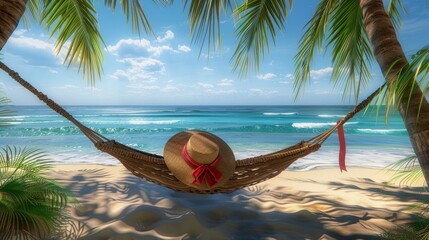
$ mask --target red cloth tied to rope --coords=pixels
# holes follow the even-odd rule
[[[195,177],[194,178],[193,184],[200,185],[204,182],[204,178],[210,187],[214,185],[218,182],[219,182],[222,177],[222,173],[216,169],[216,167],[220,161],[222,156],[218,155],[212,163],[208,164],[201,164],[192,159],[187,150],[187,145],[185,144],[182,150],[182,155],[185,161],[190,167],[194,169],[193,173],[191,174]]]
[[[345,163],[346,146],[345,139],[343,125],[339,125],[337,129],[339,140],[340,147],[339,158],[339,166],[342,173],[343,169],[345,171],[347,171]],[[340,121],[336,122],[339,123]]]

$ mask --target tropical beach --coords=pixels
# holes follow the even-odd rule
[[[319,151],[298,160],[278,176],[259,184],[226,194],[205,195],[179,192],[151,183],[133,175],[114,158],[96,150],[90,141],[85,138],[77,128],[44,106],[15,106],[16,116],[4,118],[11,124],[2,130],[1,140],[16,146],[22,144],[47,149],[46,154],[56,165],[49,175],[72,192],[77,201],[70,209],[70,219],[61,237],[65,239],[290,239],[378,239],[379,235],[405,223],[413,221],[418,215],[412,208],[429,197],[422,187],[424,183],[420,181],[410,186],[400,186],[399,182],[389,182],[394,173],[384,167],[411,154],[408,138],[403,125],[399,119],[391,118],[391,124],[389,128],[372,113],[360,114],[344,127],[348,149],[346,157],[347,171],[341,172],[338,166],[338,138],[334,134]],[[215,133],[228,141],[239,159],[275,151],[316,135],[335,123],[336,119],[343,117],[353,106],[231,106],[70,106],[66,108],[84,123],[110,138],[126,143],[131,147],[162,155],[162,148],[170,136],[178,132],[196,128]],[[370,147],[375,144],[379,145],[376,151]],[[387,136],[391,141],[383,141]]]
[[[392,176],[381,169],[350,167],[347,172],[340,173],[339,168],[325,168],[306,171],[286,171],[271,180],[227,194],[204,195],[178,192],[145,181],[132,175],[123,166],[81,165],[58,165],[50,175],[74,192],[79,203],[71,211],[73,226],[78,226],[79,232],[72,228],[68,234],[81,234],[82,239],[326,239],[379,239],[379,234],[411,221],[418,216],[411,209],[413,205],[428,198],[429,193],[422,193],[421,184],[407,187],[399,187],[394,184],[384,184]]]
[[[352,239],[429,239],[428,185],[429,181],[429,53],[427,27],[429,16],[426,3],[405,0],[243,1],[146,1],[0,0],[0,157],[0,239],[217,239],[310,239],[329,240]]]

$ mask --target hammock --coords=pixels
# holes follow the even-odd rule
[[[223,185],[213,189],[207,190],[199,190],[186,185],[177,179],[170,171],[167,167],[162,156],[134,149],[105,137],[82,124],[60,106],[19,76],[19,74],[8,67],[0,61],[0,67],[14,79],[24,87],[35,95],[48,106],[53,110],[70,121],[81,130],[97,149],[110,155],[116,158],[133,174],[150,182],[167,187],[176,191],[198,193],[202,194],[225,193],[234,191],[248,186],[253,185],[274,177],[278,175],[296,160],[318,150],[322,144],[336,129],[340,127],[357,113],[368,105],[371,101],[379,92],[381,88],[378,89],[346,115],[333,126],[322,133],[306,141],[302,141],[294,145],[276,152],[254,157],[244,159],[236,161],[236,167],[233,176]]]

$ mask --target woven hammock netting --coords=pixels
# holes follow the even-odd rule
[[[337,122],[337,124],[328,129],[324,132],[308,140],[300,142],[294,145],[275,152],[259,156],[238,160],[236,162],[236,168],[231,178],[224,185],[208,190],[201,190],[188,186],[177,179],[168,168],[162,156],[131,148],[127,146],[105,137],[93,130],[83,125],[71,115],[67,111],[23,79],[19,74],[11,69],[0,61],[0,68],[11,76],[15,80],[32,93],[53,110],[70,121],[81,130],[84,135],[92,142],[96,148],[116,158],[134,175],[156,184],[161,185],[176,191],[198,193],[202,194],[227,193],[253,185],[274,177],[278,175],[296,160],[318,150],[326,139],[338,128],[367,106],[380,91],[382,87],[378,89]]]

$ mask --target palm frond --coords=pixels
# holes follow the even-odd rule
[[[415,54],[411,57],[410,67],[415,70],[414,75],[417,82],[421,88],[424,94],[425,93],[429,93],[429,76],[428,78],[429,70],[429,46],[425,46]],[[421,101],[421,104],[424,100],[424,96],[423,94]]]
[[[401,10],[405,13],[407,13],[407,11],[403,4],[402,5],[402,0],[390,0],[387,7],[386,12],[390,18],[395,29],[399,29],[400,28],[402,19],[400,11]]]
[[[7,146],[0,148],[0,167],[3,169],[15,169],[15,172],[21,171],[26,174],[30,173],[33,174],[44,174],[51,169],[50,161],[49,161],[44,153],[38,150],[31,149],[27,148],[20,148]]]
[[[242,76],[248,73],[250,68],[259,71],[260,60],[264,57],[265,49],[269,53],[270,38],[274,45],[275,44],[276,34],[277,30],[282,30],[288,13],[288,8],[292,8],[292,1],[278,0],[279,1],[259,0],[249,0],[244,2],[234,11],[233,15],[236,19],[237,28],[235,32],[238,38],[238,43],[232,58],[234,59],[233,70],[239,70],[239,75]]]
[[[401,185],[406,185],[413,184],[419,182],[423,180],[423,173],[418,161],[417,157],[415,155],[411,155],[391,164],[390,164],[386,167],[389,171],[393,171],[395,172],[391,179],[387,183],[391,183],[398,182],[400,186]]]
[[[381,238],[379,239],[388,240],[393,240],[391,239],[400,240],[419,240],[424,239],[419,237],[419,233],[409,225],[403,225],[397,227],[393,229],[389,229],[387,230],[379,236]]]
[[[35,150],[17,148],[8,146],[0,149],[0,220],[0,239],[41,239],[55,232],[56,226],[60,225],[64,217],[64,210],[68,203],[69,192],[61,187],[52,180],[43,175],[49,168],[48,162],[44,157],[43,153]]]
[[[21,20],[26,27],[28,28],[28,26],[31,18],[32,19],[37,20],[39,15],[39,8],[41,1],[42,0],[27,0],[26,9],[25,13],[24,14],[21,18]]]
[[[2,94],[0,91],[0,116],[7,116],[11,113],[13,112],[10,110],[5,109],[9,106],[10,106],[11,102],[7,97],[2,97],[1,94]]]
[[[127,23],[131,20],[132,30],[140,35],[141,33],[141,28],[146,33],[152,33],[153,31],[149,21],[139,1],[137,0],[120,0],[121,4],[122,10],[126,17]],[[117,0],[105,0],[105,5],[115,10],[117,6],[118,2]],[[153,2],[158,3],[167,4],[171,1],[165,0],[154,0]]]
[[[429,218],[426,216],[421,216],[412,222],[407,224],[398,226],[393,229],[389,229],[387,230],[382,234],[380,236],[381,239],[392,240],[390,239],[401,240],[418,240],[429,239]]]
[[[310,20],[305,27],[306,29],[304,34],[300,40],[298,48],[298,53],[294,56],[295,68],[295,77],[294,87],[295,97],[302,93],[310,79],[311,64],[315,55],[315,50],[321,51],[323,46],[323,42],[326,36],[326,29],[330,21],[330,17],[332,13],[338,4],[338,0],[327,0],[320,2],[313,16]]]
[[[328,45],[332,45],[332,54],[333,70],[331,78],[335,86],[339,86],[343,90],[343,97],[349,94],[354,97],[357,103],[362,87],[366,86],[370,79],[371,75],[369,65],[374,58],[370,45],[366,36],[365,29],[363,23],[362,11],[358,1],[342,1],[335,9],[332,14],[332,20],[329,31]]]
[[[192,42],[200,42],[201,46],[200,49],[200,53],[206,41],[208,46],[208,50],[210,53],[211,46],[213,41],[213,49],[216,50],[218,46],[221,47],[221,13],[228,10],[232,10],[232,0],[208,0],[204,1],[196,0],[185,0],[184,3],[185,8],[189,7],[188,11],[188,15],[190,26],[190,30],[192,37]]]
[[[7,108],[11,105],[11,101],[6,97],[1,96],[2,94],[1,90],[0,93],[0,127],[2,126],[6,126],[10,125],[7,119],[3,117],[10,117],[13,112],[13,111]]]
[[[44,1],[44,6],[41,15],[41,22],[45,23],[47,29],[51,28],[50,36],[57,34],[56,49],[58,55],[63,47],[68,47],[65,57],[64,62],[68,64],[68,67],[78,65],[78,70],[82,72],[83,76],[88,78],[91,84],[94,84],[95,78],[100,78],[102,71],[102,62],[104,57],[102,45],[105,45],[98,28],[98,23],[95,10],[92,1],[80,0],[64,0],[60,1]]]
[[[389,91],[385,93],[384,99],[384,103],[386,106],[392,106],[397,107],[399,103],[398,99],[402,99],[404,96],[408,95],[409,96],[407,100],[409,105],[411,100],[412,94],[408,94],[415,88],[421,88],[424,93],[427,93],[429,90],[429,46],[426,46],[411,56],[409,63],[406,68],[398,70],[396,81],[390,83],[389,87]],[[420,106],[418,112],[420,115],[421,105],[425,99],[424,94],[420,100]],[[392,68],[393,69],[396,63],[395,61],[389,69],[388,74]],[[415,117],[419,118],[419,115]],[[408,110],[408,107],[405,109]]]

